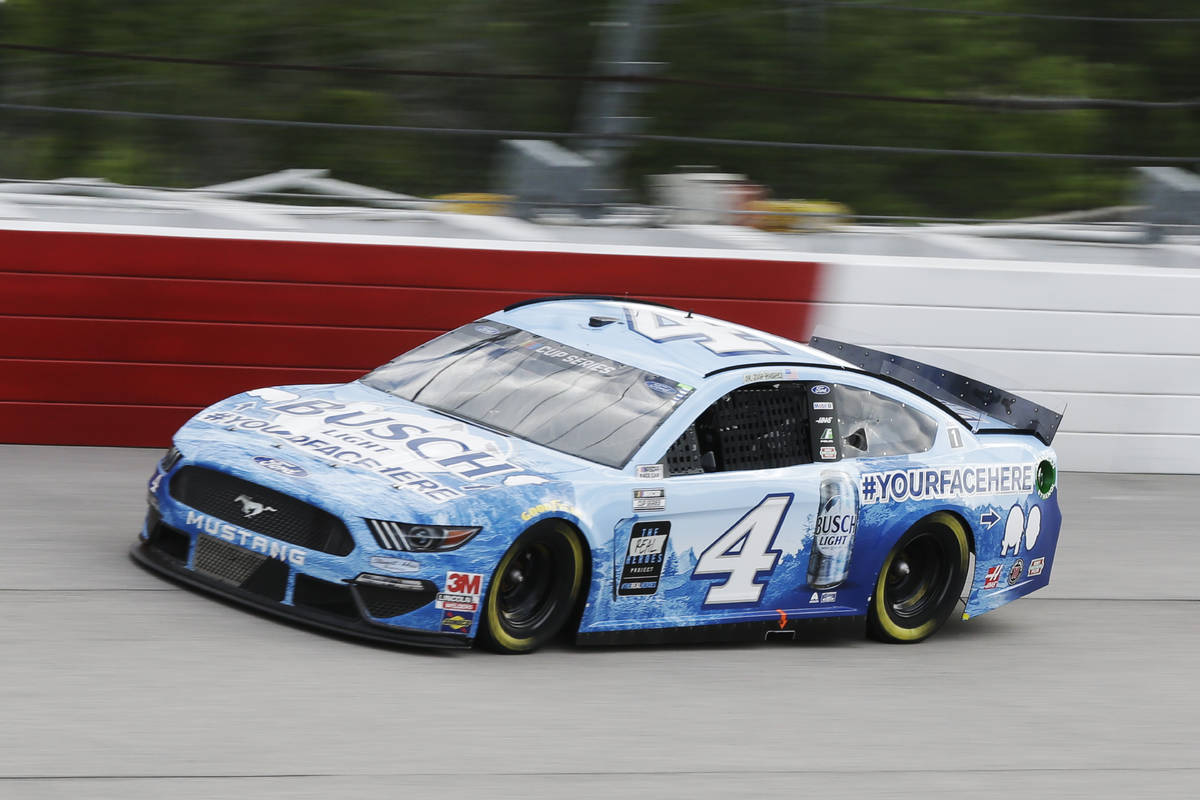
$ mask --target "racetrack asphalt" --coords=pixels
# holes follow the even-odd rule
[[[914,647],[866,642],[854,626],[808,636],[800,643],[579,649],[562,643],[523,658],[373,646],[294,627],[178,587],[140,569],[126,555],[144,515],[145,486],[158,450],[5,445],[0,452],[0,798],[321,798],[354,796],[516,798],[922,797],[1193,798],[1200,795],[1200,625],[1193,615],[1200,609],[1200,542],[1195,517],[1200,477],[1062,474],[1060,490],[1065,521],[1050,588],[977,619],[951,622],[937,637]]]

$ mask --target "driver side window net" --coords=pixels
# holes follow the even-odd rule
[[[810,462],[805,385],[796,381],[777,384],[754,384],[737,389],[723,396],[698,417],[668,451],[664,460],[668,475],[692,474],[710,472],[778,468]]]
[[[887,456],[925,452],[933,446],[937,425],[935,420],[901,402],[867,390],[841,385],[834,385],[839,430],[842,438],[842,458]]]

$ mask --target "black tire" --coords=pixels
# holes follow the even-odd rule
[[[962,521],[948,512],[938,512],[923,520],[903,535],[884,561],[878,577],[868,613],[867,635],[880,641],[892,643],[917,643],[934,634],[946,621],[957,603],[967,575],[969,548],[967,533]]]
[[[492,577],[484,603],[483,616],[477,637],[483,647],[498,653],[513,654],[532,652],[556,635],[576,609],[582,588],[586,561],[581,536],[564,522],[552,521],[537,526],[523,533],[503,556]]]

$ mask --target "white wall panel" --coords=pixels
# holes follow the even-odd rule
[[[816,319],[818,333],[906,355],[999,385],[1066,413],[1055,444],[1065,469],[1092,471],[1200,473],[1200,268],[1166,268],[1120,265],[841,256],[827,258]]]

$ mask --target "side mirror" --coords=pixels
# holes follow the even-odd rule
[[[868,448],[867,435],[864,426],[860,428],[844,438],[843,440],[845,444],[857,450],[865,452]]]

